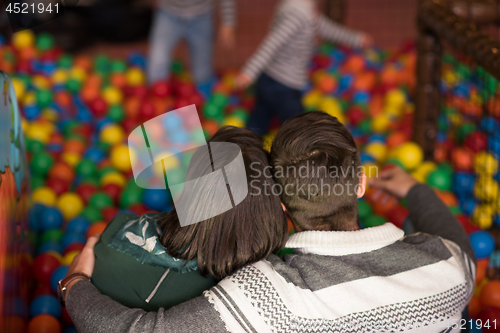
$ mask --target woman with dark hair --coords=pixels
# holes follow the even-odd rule
[[[268,194],[264,187],[274,185],[272,177],[264,171],[269,167],[267,152],[263,151],[261,138],[249,130],[225,126],[217,132],[206,147],[212,149],[200,149],[192,156],[187,172],[187,181],[196,183],[198,191],[194,194],[184,189],[175,203],[177,210],[161,214],[146,214],[140,217],[124,214],[119,215],[107,226],[95,248],[96,258],[92,281],[100,291],[126,306],[154,310],[171,307],[198,296],[224,278],[242,267],[258,261],[283,248],[288,235],[286,219],[278,196]],[[193,221],[200,221],[200,216],[213,216],[212,212],[223,204],[217,201],[215,193],[220,185],[211,178],[201,176],[210,174],[218,169],[224,169],[227,189],[233,204],[231,209],[200,222],[182,226],[180,219],[187,216]],[[242,202],[237,203],[237,188],[228,184],[227,178],[235,174],[242,175],[237,168],[243,166],[246,174],[243,183],[245,196],[240,196]],[[215,149],[220,142],[236,148],[236,154],[225,149]],[[241,164],[231,163],[235,155],[240,156]],[[177,202],[187,203],[181,208]]]

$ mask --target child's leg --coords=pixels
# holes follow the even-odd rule
[[[247,126],[247,128],[260,135],[266,134],[273,116],[275,112],[272,107],[273,103],[273,93],[275,89],[273,80],[265,74],[262,74],[257,81],[255,87],[255,92],[256,98],[255,105],[251,113]]]
[[[302,103],[302,93],[298,90],[293,89],[283,85],[282,86],[280,97],[275,99],[275,107],[279,116],[280,124],[282,124],[287,120],[293,117],[304,113],[304,109]]]
[[[183,34],[183,26],[180,18],[173,15],[162,10],[157,10],[154,15],[153,22],[149,39],[149,53],[148,66],[147,70],[149,83],[153,83],[158,80],[167,79],[170,73],[171,58],[173,49]]]
[[[213,55],[214,33],[214,24],[213,11],[189,19],[186,35],[190,53],[191,65],[194,79],[197,84],[206,84],[213,78]]]

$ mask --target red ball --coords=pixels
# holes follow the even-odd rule
[[[132,95],[140,99],[144,99],[147,95],[148,93],[148,89],[144,86],[139,86],[135,87],[129,87],[126,89],[126,93],[130,95]]]
[[[477,153],[478,152],[486,149],[487,145],[488,138],[487,138],[486,134],[479,132],[474,132],[467,136],[464,142],[464,146],[468,148]]]
[[[155,107],[153,103],[149,101],[144,101],[141,106],[140,109],[139,114],[140,112],[140,120],[144,122],[151,119],[155,116]]]
[[[352,125],[357,126],[365,117],[364,111],[361,109],[356,107],[352,107],[354,108],[349,109],[347,113],[347,118],[348,116],[349,121]]]
[[[185,98],[189,97],[196,92],[196,91],[193,85],[184,82],[180,82],[175,85],[175,91],[179,98],[180,97],[185,97]]]
[[[197,107],[201,107],[204,101],[203,97],[198,93],[196,91],[196,93],[190,96],[187,100],[189,101],[189,105],[195,104]]]
[[[138,203],[128,207],[128,209],[137,215],[140,216],[148,212],[148,208],[143,204],[142,203]]]
[[[58,320],[54,317],[50,315],[46,314],[41,314],[31,319],[28,326],[28,333],[61,333],[61,326]]]
[[[50,284],[42,284],[38,286],[34,293],[33,298],[35,298],[42,295],[50,295],[55,296],[55,294]]]
[[[52,273],[59,267],[61,266],[59,259],[48,253],[42,253],[35,258],[33,265],[33,274],[36,280],[40,282],[45,284],[49,284]]]
[[[125,132],[125,133],[129,134],[130,133],[138,126],[139,126],[139,122],[136,120],[131,118],[127,118],[122,122],[122,126]]]
[[[65,255],[70,252],[75,251],[82,251],[85,245],[84,243],[73,243],[69,245],[63,250],[63,255]]]
[[[110,207],[103,208],[101,211],[103,218],[104,221],[108,222],[113,220],[115,216],[119,213],[119,209],[115,207],[110,206]]]
[[[95,130],[92,125],[88,124],[82,124],[77,127],[77,128],[72,131],[85,137],[86,138],[90,138],[92,134],[93,134]]]
[[[109,183],[102,187],[103,191],[109,195],[113,200],[116,204],[118,201],[118,199],[122,191],[122,189],[119,185],[111,183]]]
[[[73,324],[73,322],[66,308],[64,307],[61,312],[61,318],[63,322],[68,324],[71,325]]]
[[[97,187],[91,184],[86,183],[82,183],[77,187],[75,192],[80,196],[85,203],[89,203],[88,202],[91,196],[97,192]]]
[[[402,228],[403,224],[407,217],[408,217],[409,213],[408,209],[405,208],[401,206],[397,206],[387,213],[387,217],[388,221],[400,228]]]
[[[154,96],[161,98],[165,98],[171,94],[171,90],[172,90],[168,82],[162,81],[158,81],[153,85],[152,90],[152,92]]]
[[[329,57],[325,55],[316,55],[313,59],[314,64],[319,68],[325,68],[329,66],[331,62],[330,57]]]
[[[90,108],[94,116],[98,118],[104,117],[106,115],[108,106],[106,102],[100,97],[95,98],[90,104]]]
[[[57,196],[70,190],[67,182],[66,181],[59,178],[48,178],[50,179],[46,182],[46,186],[50,187],[56,194]]]
[[[457,216],[456,217],[468,235],[476,231],[482,230],[481,229],[473,224],[468,216],[464,214],[461,214]]]
[[[495,307],[486,307],[479,313],[478,317],[482,322],[482,331],[485,332],[491,332],[500,333],[500,326],[499,322],[500,318],[500,309]]]

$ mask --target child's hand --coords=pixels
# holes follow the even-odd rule
[[[234,47],[235,41],[235,36],[234,27],[232,26],[226,25],[222,25],[219,30],[219,36],[218,34],[219,43],[224,47],[228,49],[230,49]]]
[[[372,46],[374,44],[374,40],[373,36],[372,36],[368,34],[364,33],[362,34],[361,43],[361,47],[365,48],[368,47]]]
[[[403,198],[407,195],[410,190],[414,185],[418,184],[418,181],[412,176],[403,170],[399,167],[394,167],[389,169],[381,171],[378,178],[372,178],[368,180],[369,185],[386,191],[395,196],[399,198]]]
[[[243,90],[247,88],[252,82],[252,81],[251,77],[246,74],[242,72],[235,78],[234,85],[235,83],[235,88],[239,90]]]

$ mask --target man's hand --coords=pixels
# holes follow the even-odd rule
[[[252,82],[252,81],[251,77],[246,74],[242,72],[236,76],[234,83],[235,84],[235,88],[239,90],[243,90],[247,88]]]
[[[406,197],[411,188],[419,182],[409,174],[403,170],[399,167],[395,167],[385,170],[381,171],[378,178],[373,178],[369,179],[369,185],[386,191],[400,199]]]
[[[226,25],[222,25],[219,30],[219,36],[218,34],[219,43],[224,47],[228,49],[232,49],[234,47],[235,41],[235,36],[234,27],[232,26]]]
[[[85,274],[91,277],[93,272],[95,262],[94,247],[99,239],[99,235],[96,235],[89,238],[86,244],[81,253],[74,258],[72,263],[69,268],[66,276],[67,276],[73,273],[80,272]],[[68,284],[67,289],[68,291],[78,280],[75,280]]]

